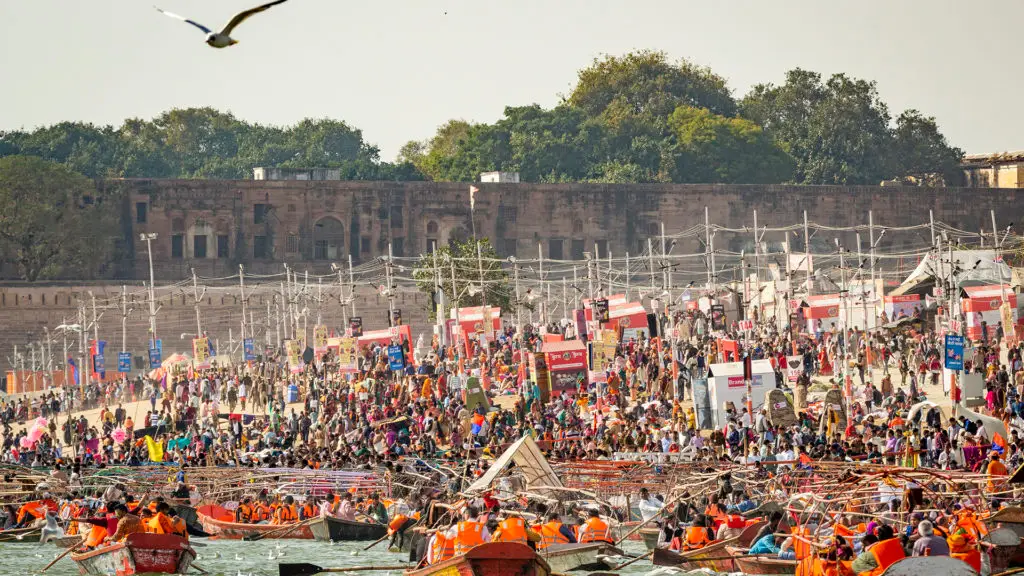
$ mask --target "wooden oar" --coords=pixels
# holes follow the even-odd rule
[[[193,563],[191,563],[189,567],[197,570],[202,574],[209,574],[209,572],[203,568]]]
[[[372,543],[363,548],[363,551],[366,551],[370,549],[391,536],[391,534],[387,533],[386,534]]]
[[[251,542],[252,541],[258,541],[272,536],[279,537],[288,534],[295,530],[316,520],[319,520],[319,517],[308,519],[273,530],[263,533],[257,533],[248,535],[243,537],[243,541]]]
[[[39,572],[41,573],[45,572],[63,558],[74,550],[74,546],[67,549],[62,553],[58,556],[45,567]]]
[[[366,566],[344,567],[323,567],[308,563],[283,563],[279,565],[279,576],[312,576],[319,573],[340,572],[375,571],[403,570],[413,568],[410,564],[390,566]]]

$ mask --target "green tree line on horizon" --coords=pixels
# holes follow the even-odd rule
[[[384,162],[377,147],[365,141],[361,131],[335,119],[306,119],[287,127],[252,124],[212,108],[171,109],[151,120],[127,119],[119,128],[68,121],[30,131],[0,131],[0,156],[25,155],[48,159],[91,178],[119,177],[249,179],[255,166],[340,168],[346,180],[405,180],[474,181],[482,171],[518,171],[525,182],[878,184],[882,180],[912,178],[929,183],[959,184],[958,164],[964,153],[947,142],[933,118],[911,109],[893,117],[879,95],[875,83],[838,74],[824,80],[819,73],[796,69],[787,73],[783,84],[759,84],[738,100],[720,75],[683,59],[673,62],[664,52],[642,51],[601,58],[579,72],[577,86],[552,109],[535,105],[506,107],[502,117],[493,123],[474,123],[455,119],[442,124],[432,138],[403,145],[396,162]]]

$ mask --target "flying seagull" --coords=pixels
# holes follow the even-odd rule
[[[158,11],[168,16],[181,20],[198,28],[207,34],[206,43],[210,46],[216,48],[226,48],[239,42],[230,37],[231,32],[239,25],[251,16],[264,11],[276,5],[286,2],[288,0],[275,0],[262,5],[236,14],[225,26],[221,32],[215,32],[204,26],[190,19],[168,12],[157,7],[155,7]]]

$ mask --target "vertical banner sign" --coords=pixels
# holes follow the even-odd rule
[[[95,353],[93,359],[93,372],[101,379],[105,378],[105,349],[106,341],[95,341]]]
[[[603,324],[610,321],[609,302],[607,299],[598,299],[593,302],[593,319],[599,323]]]
[[[118,373],[131,373],[131,352],[119,352],[118,357]]]
[[[245,362],[254,361],[256,358],[254,340],[251,338],[247,338],[243,340],[243,358]]]
[[[286,355],[289,368],[292,373],[300,373],[302,368],[301,361],[301,346],[299,340],[286,340],[285,345]]]
[[[388,348],[388,356],[390,369],[393,371],[400,371],[404,369],[404,356],[402,348],[400,345],[390,345]]]
[[[314,352],[318,355],[326,353],[328,341],[328,331],[327,326],[322,324],[314,326]]]
[[[350,324],[351,336],[357,338],[363,335],[363,325],[361,317],[351,317]]]
[[[1000,308],[1000,317],[1004,333],[1004,338],[1013,340],[1015,337],[1014,309],[1010,306],[1009,302],[1003,302]]]
[[[358,363],[357,350],[358,342],[356,338],[341,338],[339,346],[339,357],[340,371],[343,373],[353,373],[358,371]]]
[[[945,344],[944,365],[946,369],[957,371],[963,370],[964,360],[964,336],[952,334],[947,334],[945,338]]]
[[[715,304],[711,306],[711,316],[712,330],[718,331],[726,329],[726,317],[724,305],[720,304]]]
[[[210,358],[210,348],[208,338],[203,337],[201,338],[194,338],[192,342],[193,346],[193,357],[195,369],[207,369],[211,367]]]
[[[151,341],[151,345],[149,349],[149,354],[150,370],[161,367],[162,361],[162,340],[158,339],[154,341]]]

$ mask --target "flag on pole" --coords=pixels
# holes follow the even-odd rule
[[[475,194],[480,191],[477,187],[470,185],[470,200],[471,210],[475,210]]]
[[[79,379],[79,375],[78,368],[73,358],[69,357],[67,360],[72,372],[72,377],[73,381],[76,385],[80,385]]]

